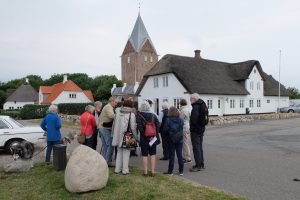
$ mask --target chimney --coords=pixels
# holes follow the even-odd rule
[[[63,85],[66,81],[67,83],[68,78],[67,80],[67,75],[64,75],[63,78]]]
[[[27,77],[25,80],[25,84],[29,84],[29,79]]]
[[[113,86],[111,90],[111,95],[112,95],[115,88],[116,88],[116,84],[113,84]]]
[[[126,87],[127,87],[127,83],[123,83],[122,91],[123,93]]]
[[[198,50],[193,51],[195,52],[195,54],[194,58],[200,59],[201,58],[200,53],[202,51]]]

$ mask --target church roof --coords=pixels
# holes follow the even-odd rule
[[[152,46],[156,54],[156,51],[149,35],[146,29],[142,19],[139,12],[137,19],[130,37],[129,40],[133,47],[136,52],[140,52],[143,46],[147,41],[148,40]]]

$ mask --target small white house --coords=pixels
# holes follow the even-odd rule
[[[83,90],[72,81],[71,80],[67,80],[67,76],[65,74],[64,77],[63,82],[58,83],[53,85],[54,86],[40,86],[39,92],[38,97],[39,95],[39,104],[51,104],[70,103],[90,103],[94,102],[94,99],[91,91],[89,90]]]
[[[5,110],[12,109],[22,109],[24,105],[29,104],[33,104],[37,103],[38,98],[38,94],[35,90],[27,81],[27,83],[22,85],[10,94],[6,100],[6,101],[3,106],[4,111]]]
[[[191,93],[199,93],[201,97],[206,103],[209,109],[209,114],[221,116],[224,115],[245,114],[247,109],[252,113],[271,113],[277,111],[278,106],[284,107],[289,105],[289,93],[282,84],[280,102],[278,105],[278,82],[271,76],[263,72],[259,61],[253,60],[237,63],[228,63],[204,59],[200,55],[200,50],[195,50],[195,57],[189,57],[174,55],[166,55],[149,71],[145,75],[136,93],[138,97],[139,104],[146,99],[151,99],[154,103],[154,110],[158,113],[161,108],[162,101],[168,101],[170,105],[175,106],[179,109],[179,102],[182,97],[188,101]]]

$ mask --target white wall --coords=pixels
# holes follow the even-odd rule
[[[34,102],[14,102],[10,101],[5,103],[4,102],[3,108],[4,110],[8,110],[11,106],[12,108],[13,109],[18,109],[23,108],[24,105],[30,104],[34,104]]]
[[[52,103],[52,104],[67,103],[89,103],[91,102],[86,95],[82,92],[75,92],[69,91],[65,91],[61,93]],[[76,98],[71,98],[70,99],[69,94],[76,94]]]

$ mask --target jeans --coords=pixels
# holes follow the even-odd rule
[[[167,138],[166,133],[161,133],[162,144],[163,152],[163,158],[168,159],[169,159],[169,155],[168,140],[168,136]]]
[[[111,130],[106,128],[100,128],[101,139],[102,143],[102,154],[108,165],[111,165],[112,161],[113,148],[112,145],[112,137]]]
[[[169,151],[169,160],[168,173],[171,174],[173,173],[175,158],[175,150],[178,160],[179,169],[179,173],[183,173],[184,165],[182,154],[182,151],[183,145],[182,141],[177,143],[172,143],[174,142],[169,141],[168,145]]]
[[[203,148],[203,136],[205,129],[206,128],[202,128],[204,129],[198,132],[191,132],[191,138],[193,150],[195,162],[196,163],[196,167],[204,167],[204,163]]]
[[[45,162],[50,162],[50,159],[53,146],[57,144],[60,144],[60,141],[47,141],[47,146],[46,155]]]

